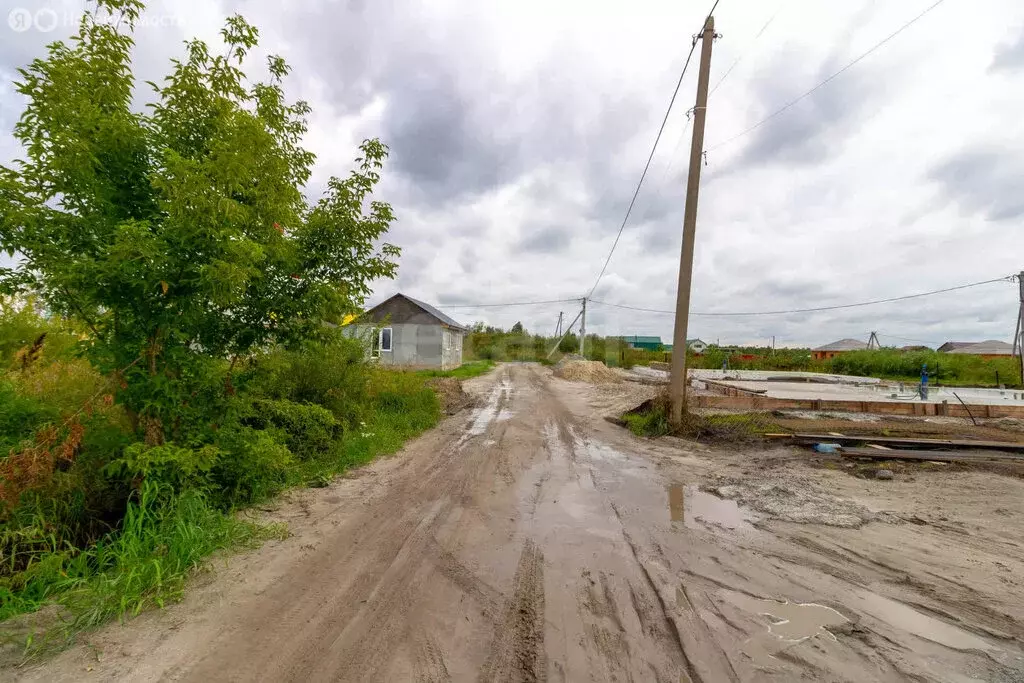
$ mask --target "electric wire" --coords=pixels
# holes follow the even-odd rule
[[[605,273],[633,209],[641,188],[649,170],[659,142],[663,133],[694,52],[697,44],[696,39],[692,44],[665,113],[643,171],[611,248],[600,272],[594,284],[586,298],[591,297]],[[711,17],[721,0],[716,0],[707,16]],[[701,27],[702,32],[707,19]]]
[[[740,138],[752,132],[786,111],[829,83],[891,40],[943,3],[946,0],[938,0],[934,3],[863,53],[805,92],[741,132],[710,147],[705,151],[709,152],[731,143]]]
[[[573,298],[538,301],[523,301],[495,303],[469,304],[437,305],[437,308],[446,310],[467,309],[501,307],[513,307],[561,303],[580,302],[580,297]]]
[[[877,332],[878,336],[884,337],[901,341],[905,341],[931,345],[941,345],[941,342],[937,342],[932,340],[923,340],[919,339],[902,337],[882,332]]]
[[[692,123],[692,118],[688,116],[686,123],[679,135],[671,153],[668,158],[668,162],[659,177],[657,201],[660,201],[664,194],[664,183],[672,169],[676,160],[679,156],[679,151],[684,141]],[[787,3],[782,2],[769,19],[765,22],[744,51],[734,61],[710,91],[708,96],[709,100],[714,93],[722,84],[745,55],[772,23]],[[649,215],[658,202],[654,201],[644,215],[644,219]]]
[[[762,26],[745,50],[739,54],[721,77],[711,89],[708,95],[709,99],[728,77],[746,54],[772,23],[787,3],[782,2],[768,20]]]
[[[882,299],[837,305],[786,310],[735,312],[690,312],[690,316],[717,317],[732,317],[793,314],[836,310],[895,302],[955,291],[1000,282],[1010,282],[1013,275],[999,278],[977,282],[931,291]],[[654,309],[617,304],[591,299],[591,303],[630,310],[666,314],[675,314],[675,310]]]

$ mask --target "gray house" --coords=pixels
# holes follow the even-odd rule
[[[412,368],[433,368],[445,370],[456,368],[462,365],[463,341],[467,328],[430,305],[399,293],[365,312],[346,328],[351,336],[366,340],[368,354],[381,364]]]

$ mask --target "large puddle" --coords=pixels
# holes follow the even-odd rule
[[[835,609],[816,603],[797,603],[755,598],[744,594],[732,591],[723,591],[722,595],[735,606],[752,613],[769,617],[771,622],[768,627],[768,632],[776,638],[789,642],[799,642],[815,636],[823,635],[835,641],[835,636],[827,629],[845,625],[849,620]]]
[[[733,530],[753,528],[750,522],[757,519],[754,515],[743,509],[734,501],[720,498],[700,490],[696,485],[671,484],[668,488],[668,503],[670,519],[673,523],[681,522],[688,528],[700,528],[706,526],[717,526]]]
[[[745,649],[756,659],[765,654],[773,656],[783,647],[818,636],[836,640],[830,629],[842,626],[850,620],[833,608],[815,603],[795,603],[756,598],[732,590],[721,590],[719,595],[733,605],[747,612],[767,617],[770,621],[766,632],[750,638]],[[963,651],[972,650],[996,653],[1004,650],[979,636],[958,627],[922,613],[905,604],[863,589],[855,589],[842,601],[847,608],[870,616],[896,629],[949,648]]]
[[[1000,649],[982,638],[955,626],[922,613],[902,603],[868,591],[860,591],[859,596],[859,608],[864,612],[896,628],[913,634],[921,638],[958,650],[1000,651]]]

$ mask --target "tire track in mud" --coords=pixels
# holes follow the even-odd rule
[[[886,582],[908,588],[917,593],[917,598],[905,596],[899,600],[936,618],[983,637],[987,636],[1024,643],[1024,631],[1015,616],[993,609],[982,602],[982,594],[974,588],[944,575],[926,571],[920,572],[933,578],[932,584],[918,577],[912,569],[897,567],[837,542],[811,539],[808,535],[797,533],[789,536],[788,540],[797,546],[815,552],[814,559],[786,553],[765,553],[783,561],[802,566],[813,566],[822,572],[857,587],[869,589],[868,577],[874,574],[882,576]],[[839,562],[861,569],[859,574],[833,563]],[[956,614],[940,605],[955,607],[962,614]]]
[[[712,683],[726,678],[734,683],[740,680],[727,654],[721,647],[705,623],[684,584],[677,591],[677,604],[674,610],[667,602],[645,561],[641,557],[635,542],[623,525],[622,534],[635,562],[646,581],[649,589],[655,595],[667,632],[673,635],[672,642],[682,658],[688,680],[694,683]],[[711,677],[701,675],[701,670],[711,665]],[[616,505],[610,501],[610,505],[621,522],[621,515]],[[683,622],[686,628],[681,629],[677,619]],[[703,657],[691,653],[701,653]]]
[[[269,597],[244,617],[256,627],[246,635],[238,627],[225,634],[219,645],[182,668],[190,680],[208,680],[223,672],[223,661],[245,662],[237,671],[279,680],[381,680],[397,651],[404,650],[423,671],[423,680],[444,680],[431,649],[417,640],[414,615],[430,586],[440,578],[478,604],[487,619],[499,618],[503,596],[477,578],[437,536],[460,507],[472,507],[479,481],[491,478],[495,464],[487,440],[507,425],[491,419],[483,432],[467,436],[470,424],[440,438],[430,459],[408,459],[390,473],[387,492],[374,499],[361,515],[363,521],[330,543],[287,582],[279,583]],[[502,407],[510,398],[508,370],[500,380]],[[301,586],[316,587],[307,593]],[[339,576],[339,567],[349,568]]]
[[[450,683],[452,679],[447,666],[443,652],[438,644],[428,633],[417,638],[413,667],[415,683]]]
[[[527,539],[524,543],[515,575],[511,594],[507,602],[502,623],[496,628],[488,657],[480,673],[478,681],[484,683],[542,682],[547,680],[547,666],[544,637],[544,612],[545,608],[543,554],[533,540]]]

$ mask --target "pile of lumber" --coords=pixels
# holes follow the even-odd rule
[[[837,433],[822,434],[765,434],[770,438],[790,441],[795,444],[813,446],[817,444],[831,444],[836,446],[835,452],[845,457],[891,460],[913,460],[946,462],[959,461],[984,461],[995,460],[1024,461],[1024,443],[960,439],[932,439],[853,435],[845,435]]]

